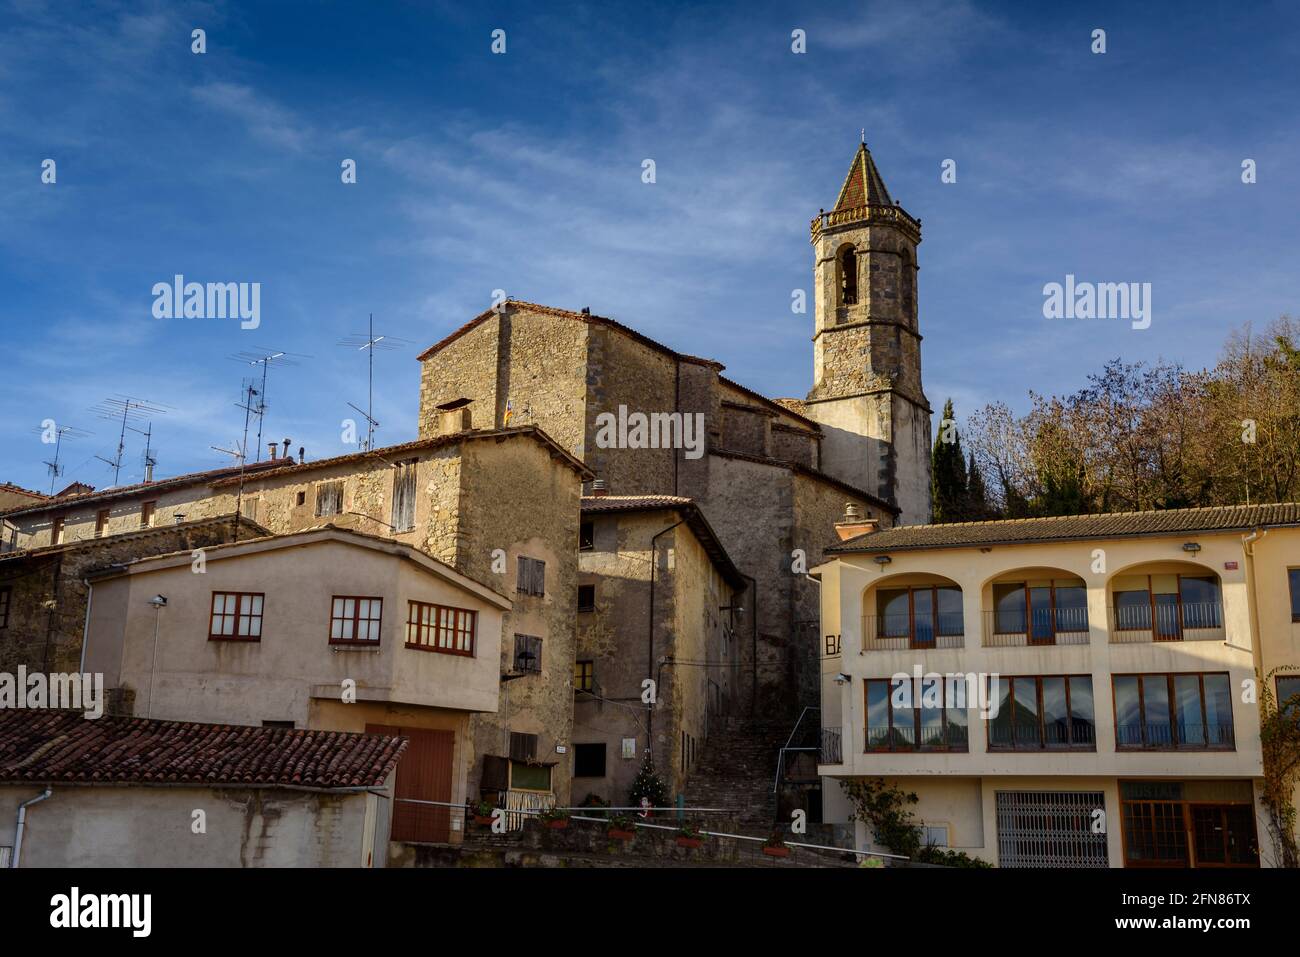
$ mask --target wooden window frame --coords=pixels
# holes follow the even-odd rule
[[[580,521],[578,550],[581,552],[586,551],[594,551],[594,521]]]
[[[594,693],[595,684],[594,671],[595,659],[579,659],[575,661],[574,688],[575,692]]]
[[[0,630],[7,629],[11,610],[12,600],[12,587],[8,585],[0,586]]]
[[[1283,681],[1295,681],[1300,682],[1300,673],[1291,673],[1293,674],[1276,675],[1274,688],[1276,701],[1275,702],[1276,706],[1279,711],[1283,711],[1283,705],[1291,696],[1283,696],[1281,685]],[[0,618],[0,627],[3,627],[2,620]],[[1294,693],[1300,693],[1299,689],[1298,691]]]
[[[214,590],[211,594],[209,609],[209,627],[208,640],[247,643],[260,643],[263,636],[266,602],[265,593],[218,591]],[[215,633],[213,629],[216,622],[215,600],[217,596],[232,596],[237,599],[235,611],[233,615],[235,622],[233,634]],[[258,620],[258,635],[238,635],[239,620],[245,617],[249,617],[251,633],[251,623],[254,618]],[[253,615],[250,602],[254,598],[262,598],[261,612]],[[245,614],[245,600],[249,601],[249,612]],[[227,617],[223,611],[221,618]]]
[[[545,597],[545,561],[520,554],[517,558],[517,570],[516,593],[536,597]],[[533,590],[534,576],[539,580],[538,590]],[[525,573],[525,569],[534,569],[539,569],[535,576],[531,570]]]
[[[452,606],[409,600],[406,624],[405,647],[417,650],[475,658],[477,635],[477,611]],[[450,632],[457,645],[463,644],[462,638],[468,634],[468,648],[440,646],[439,637],[446,628],[444,615],[450,615]],[[417,612],[427,608],[432,610],[432,621],[426,621]],[[412,641],[413,627],[417,640]],[[431,640],[427,641],[418,640],[427,636]]]
[[[414,458],[396,463],[394,470],[390,516],[392,528],[395,534],[404,534],[415,530],[418,519],[418,474],[419,458]],[[405,519],[409,510],[409,522]]]
[[[58,516],[51,519],[51,536],[50,543],[52,547],[61,544],[65,527],[65,516]]]
[[[1074,726],[1071,684],[1075,679],[1088,681],[1091,688],[1092,674],[1049,674],[1045,675],[998,675],[998,679],[1010,681],[1008,705],[1011,709],[1013,741],[1010,745],[994,744],[991,733],[992,718],[985,719],[986,741],[986,751],[1000,753],[1033,753],[1096,752],[1097,723],[1095,689],[1092,694],[1093,704],[1092,724],[1093,730],[1093,741],[1084,743],[1073,743]],[[1066,744],[1049,744],[1046,737],[1043,708],[1043,681],[1055,678],[1064,679],[1066,713],[1068,720],[1067,727],[1070,739]],[[1035,683],[1035,709],[1038,731],[1038,747],[1019,746],[1015,739],[1015,683],[1016,679],[1033,679]]]
[[[542,674],[542,651],[544,646],[542,637],[523,633],[514,633],[514,646],[512,658],[512,670],[520,674]],[[536,642],[535,667],[521,670],[517,667],[520,656],[520,639],[524,639],[526,643],[524,650],[527,651],[529,647],[527,642]]]
[[[340,479],[321,482],[315,486],[315,496],[314,517],[331,517],[343,514],[344,488],[344,481]],[[324,502],[324,493],[329,492],[329,497],[333,497],[335,490],[337,491],[337,509],[327,512],[322,510]]]
[[[1230,705],[1228,714],[1232,720],[1231,730],[1232,743],[1228,746],[1209,743],[1210,727],[1207,719],[1205,685],[1204,680],[1206,676],[1221,676],[1229,679],[1229,689],[1231,689],[1231,676],[1229,672],[1209,671],[1205,672],[1124,672],[1111,674],[1112,692],[1112,722],[1114,727],[1116,751],[1129,752],[1232,752],[1236,752],[1235,719]],[[1201,726],[1205,732],[1206,742],[1200,745],[1183,743],[1178,740],[1178,724],[1176,718],[1176,698],[1174,678],[1188,676],[1197,676],[1200,701]],[[1150,746],[1145,743],[1147,732],[1146,707],[1143,678],[1154,678],[1165,677],[1171,743],[1167,746]],[[1120,678],[1137,678],[1139,713],[1139,723],[1144,744],[1135,746],[1120,744],[1117,696],[1115,690],[1115,681]]]
[[[1292,623],[1300,622],[1300,567],[1288,567],[1288,588],[1290,600]]]
[[[1030,582],[1027,580],[995,581],[991,583],[990,587],[993,598],[993,631],[995,636],[1018,635],[1022,632],[1000,630],[1000,618],[1001,610],[998,606],[996,592],[998,586],[1018,586],[1022,589],[1024,597],[1024,616],[1026,645],[1040,647],[1055,646],[1057,636],[1060,631],[1058,624],[1056,589],[1057,579],[1048,579],[1050,627],[1051,634],[1048,639],[1034,640],[1034,624]],[[1086,597],[1087,583],[1080,578],[1081,585],[1070,585],[1062,587],[1075,588],[1083,588]],[[1087,605],[1085,600],[1084,610],[1085,626],[1087,625]],[[1059,677],[1054,675],[1040,677]]]
[[[111,508],[106,508],[97,510],[96,515],[94,537],[99,538],[105,537],[107,533],[108,524],[111,519]]]
[[[368,622],[377,621],[382,636],[383,609],[384,599],[380,596],[336,595],[332,595],[330,603],[330,621],[328,633],[328,640],[331,645],[366,646],[374,647],[380,645],[382,639],[362,639],[355,637],[359,632],[359,624],[363,621]],[[351,621],[353,638],[334,638],[332,634],[334,621]],[[359,616],[361,601],[379,602],[379,617],[362,619]],[[349,617],[335,617],[334,612],[334,602],[339,601],[349,601],[353,601],[353,614]]]
[[[898,747],[893,745],[895,727],[892,694],[895,685],[894,678],[885,678],[870,678],[864,680],[864,733],[866,754],[887,753],[969,753],[969,722],[966,726],[967,734],[966,742],[957,748],[951,743],[947,715],[949,708],[957,709],[947,701],[945,682],[940,677],[939,684],[942,699],[939,709],[942,722],[944,745],[938,746],[921,744],[921,714],[923,709],[917,701],[921,694],[918,680],[910,676],[907,680],[913,682],[913,746]],[[873,683],[885,683],[890,747],[873,747],[870,742],[871,733],[869,723],[869,686]],[[969,715],[969,707],[962,709]]]
[[[587,613],[596,611],[596,584],[578,584],[577,611],[581,613]],[[591,600],[589,604],[583,604],[582,598],[584,589],[590,589]]]
[[[949,638],[964,637],[965,633],[964,606],[961,613],[962,623],[961,632],[942,632],[939,627],[940,614],[938,602],[938,590],[942,588],[948,590],[956,590],[960,597],[963,593],[959,585],[932,584],[928,585],[902,586],[895,588],[884,588],[883,592],[906,591],[908,598],[908,635],[879,634],[878,628],[877,641],[907,637],[909,650],[920,650],[938,648],[940,638]],[[932,640],[926,644],[917,641],[915,595],[919,591],[929,591],[931,595],[931,603]],[[884,615],[880,613],[879,597],[882,591],[877,591],[877,618],[883,622]]]
[[[1212,801],[1197,801],[1184,798],[1124,798],[1121,793],[1119,799],[1122,867],[1134,869],[1162,869],[1187,867],[1197,869],[1244,869],[1259,868],[1258,821],[1251,814],[1254,863],[1209,862],[1198,860],[1196,853],[1196,838],[1193,823],[1194,812],[1198,808],[1213,808],[1221,810],[1231,808],[1252,809],[1251,802],[1230,800]],[[1169,805],[1178,807],[1182,833],[1186,836],[1185,862],[1174,862],[1170,859],[1148,860],[1130,857],[1130,831],[1126,814],[1129,808],[1148,809],[1157,805]],[[1121,783],[1130,780],[1139,781],[1143,779],[1121,779]]]
[[[1205,574],[1193,575],[1184,575],[1180,573],[1173,573],[1177,583],[1176,597],[1177,619],[1177,637],[1159,637],[1159,622],[1153,584],[1153,574],[1146,574],[1147,584],[1146,592],[1148,600],[1150,620],[1149,627],[1123,627],[1120,623],[1120,616],[1115,601],[1116,595],[1124,593],[1112,590],[1110,602],[1115,631],[1151,631],[1153,642],[1184,641],[1185,626],[1183,609],[1182,582],[1184,578],[1198,580],[1213,577],[1219,589],[1219,604],[1222,608],[1222,579],[1216,574],[1208,570]],[[1222,627],[1222,613],[1220,610],[1220,623],[1218,627]]]
[[[157,500],[150,500],[141,503],[140,528],[146,528],[152,527],[157,507]]]

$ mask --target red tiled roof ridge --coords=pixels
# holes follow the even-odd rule
[[[398,736],[304,729],[290,729],[121,717],[84,718],[81,712],[19,709],[0,712],[0,781],[124,784],[184,784],[216,786],[299,787],[319,790],[382,787],[407,744]]]
[[[382,461],[384,456],[454,444],[461,441],[494,438],[507,438],[524,435],[535,435],[545,444],[550,446],[576,472],[585,476],[592,475],[587,466],[561,446],[538,425],[525,425],[486,429],[471,429],[413,440],[409,442],[290,465],[258,473],[257,480],[325,468],[378,456]],[[238,476],[231,476],[212,483],[214,487],[223,487],[239,483]]]
[[[1230,510],[1258,510],[1281,507],[1300,506],[1300,503],[1286,502],[1200,506],[1166,509],[1153,509],[1091,513],[1078,513],[1054,516],[1033,516],[1003,519],[988,519],[963,522],[931,523],[903,526],[897,528],[948,528],[972,526],[1005,526],[1052,522],[1066,520],[1107,519],[1118,517],[1185,515],[1194,512],[1204,512]]]

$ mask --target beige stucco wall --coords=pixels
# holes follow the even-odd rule
[[[876,776],[905,779],[929,806],[943,807],[948,779],[984,779],[984,789],[1018,786],[1084,790],[1088,781],[1101,782],[1118,810],[1116,779],[1136,778],[1260,780],[1262,770],[1257,707],[1249,693],[1255,673],[1247,567],[1240,534],[1194,533],[1168,537],[1053,544],[895,551],[888,566],[877,565],[870,556],[850,555],[821,567],[823,590],[821,635],[823,726],[843,728],[843,765],[825,765],[827,821],[843,822],[847,813],[831,782],[838,777]],[[918,665],[923,672],[1016,675],[1088,674],[1092,676],[1097,744],[1094,752],[989,752],[985,724],[975,709],[969,709],[969,752],[865,753],[864,679],[912,673]],[[1227,671],[1233,688],[1234,751],[1118,751],[1115,745],[1112,674]],[[1109,608],[1111,589],[1117,575],[1178,571],[1217,574],[1221,580],[1224,629],[1206,640],[1111,643]],[[1033,647],[983,647],[992,581],[1029,570],[1035,574],[1045,568],[1084,579],[1088,587],[1089,643],[1080,645]],[[877,650],[864,647],[863,613],[872,613],[876,589],[918,581],[927,576],[957,583],[963,590],[965,641],[959,649]],[[1296,560],[1300,530],[1276,529],[1256,548],[1256,586],[1265,668],[1298,663],[1296,626],[1291,621],[1285,569]],[[840,635],[840,655],[826,655],[825,635]],[[1181,546],[1191,540],[1202,546],[1192,562]],[[1113,847],[1112,865],[1121,861]]]
[[[387,855],[374,853],[375,847],[386,847],[388,815],[377,806],[388,801],[393,789],[391,776],[384,793],[350,792],[334,794],[276,789],[53,785],[52,797],[28,809],[20,867],[348,867],[383,866]],[[12,845],[18,803],[39,795],[42,785],[0,787],[0,821],[7,822],[0,843]],[[204,833],[194,833],[196,811],[203,811]]]
[[[136,690],[136,714],[147,717],[257,725],[266,720],[291,720],[306,728],[313,698],[340,699],[345,678],[355,682],[357,700],[384,701],[463,711],[497,710],[497,668],[501,639],[501,610],[493,604],[394,555],[336,541],[323,541],[286,550],[266,543],[244,546],[255,551],[238,557],[222,557],[223,549],[212,552],[200,575],[189,561],[174,567],[107,580],[95,586],[85,669],[105,674],[106,687],[128,687]],[[478,611],[475,657],[426,652],[404,647],[407,604],[411,599]],[[262,640],[256,643],[208,640],[211,594],[215,591],[265,592]],[[380,648],[329,645],[330,601],[335,594],[383,597]],[[147,600],[157,593],[166,596],[168,605],[156,612]]]

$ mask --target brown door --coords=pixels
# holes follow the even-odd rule
[[[450,731],[366,724],[366,733],[402,735],[410,741],[397,767],[391,833],[391,840],[399,841],[447,843],[450,835],[450,807],[411,803],[417,801],[451,802],[454,734]]]

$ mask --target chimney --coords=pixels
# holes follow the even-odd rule
[[[273,462],[277,457],[277,442],[268,442],[269,447],[270,459]]]
[[[851,502],[846,504],[845,512],[841,521],[834,526],[840,541],[844,541],[858,536],[876,531],[878,526],[878,520],[868,516],[864,516],[859,506]]]
[[[285,436],[282,447],[284,457],[288,458],[292,458],[291,445],[291,439]]]
[[[153,482],[153,473],[154,465],[151,460],[147,460],[145,465],[144,478],[144,483],[148,484]]]
[[[594,497],[606,497],[608,492],[606,479],[593,479],[591,486],[591,495]]]
[[[305,460],[305,451],[304,447],[300,446],[298,452],[298,464],[303,464]]]

